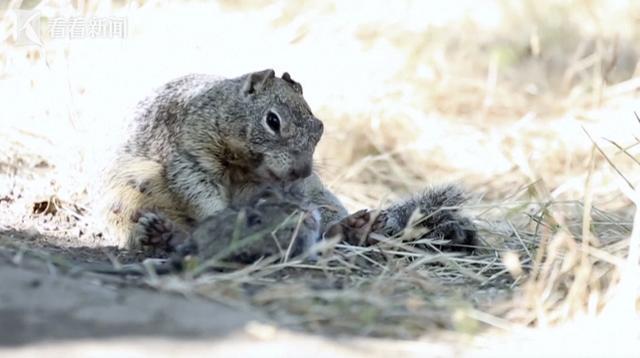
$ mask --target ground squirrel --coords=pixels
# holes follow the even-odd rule
[[[319,178],[312,170],[312,156],[323,131],[323,123],[313,115],[302,94],[302,87],[285,72],[280,79],[272,70],[264,70],[229,79],[223,79],[209,75],[190,75],[168,82],[137,104],[126,139],[104,173],[104,183],[101,195],[101,212],[106,219],[107,233],[119,246],[133,248],[154,240],[146,234],[144,225],[152,220],[143,216],[161,214],[186,231],[194,224],[221,212],[230,206],[242,207],[266,184],[299,189],[319,210],[321,227],[346,215],[345,209],[336,197],[325,188]]]
[[[251,217],[264,217],[268,225],[295,211],[306,213],[304,238],[291,248],[297,253],[323,237],[341,235],[351,244],[371,244],[370,232],[395,235],[414,223],[411,219],[414,212],[418,212],[423,219],[417,223],[427,230],[425,237],[445,239],[456,245],[469,246],[475,241],[475,230],[470,221],[459,214],[458,207],[464,200],[464,194],[455,185],[432,189],[380,211],[365,210],[349,215],[336,197],[324,187],[318,176],[312,172],[312,156],[323,131],[322,122],[314,116],[302,95],[302,87],[286,72],[279,79],[271,69],[223,80],[209,75],[189,75],[167,83],[137,105],[126,139],[105,171],[101,210],[107,220],[108,237],[115,237],[119,246],[134,248],[144,247],[172,251],[185,242],[197,243],[200,252],[212,253],[231,243],[232,235],[223,235],[241,212],[248,216],[241,228],[242,233],[254,233],[266,224],[253,224]],[[246,258],[272,254],[291,244],[296,235],[276,240],[274,245],[252,246],[237,255]],[[279,193],[280,204],[271,199],[265,201],[265,193]]]

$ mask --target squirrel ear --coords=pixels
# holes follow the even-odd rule
[[[301,84],[293,80],[288,72],[284,72],[282,76],[282,79],[288,83],[291,84],[294,89],[301,95],[303,94],[303,90]]]
[[[252,94],[261,89],[265,85],[267,81],[275,77],[275,72],[271,69],[255,72],[248,74],[242,89],[243,93],[248,94]]]

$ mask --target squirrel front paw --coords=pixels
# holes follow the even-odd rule
[[[136,245],[148,248],[161,252],[172,252],[185,241],[186,235],[173,221],[161,213],[151,211],[139,212],[132,218],[135,223],[133,235]]]

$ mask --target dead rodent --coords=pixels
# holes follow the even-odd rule
[[[138,234],[150,231],[138,226],[155,223],[151,220],[136,220],[147,212],[154,213],[188,233],[195,224],[211,217],[227,215],[226,209],[230,207],[244,207],[264,185],[284,185],[297,188],[309,202],[318,208],[321,229],[331,222],[347,215],[340,201],[325,188],[317,175],[313,173],[312,156],[323,131],[322,122],[313,115],[302,94],[302,87],[285,72],[280,79],[271,69],[227,79],[206,75],[189,75],[163,85],[137,105],[127,137],[104,173],[104,183],[100,198],[100,211],[105,220],[107,237],[121,247],[138,248],[152,239]]]
[[[462,206],[467,200],[468,194],[455,184],[430,188],[378,211],[363,210],[346,217],[329,227],[326,233],[321,231],[320,216],[317,207],[307,201],[303,193],[288,189],[268,187],[262,190],[243,207],[229,207],[222,212],[206,219],[200,223],[188,234],[163,227],[171,224],[161,220],[154,224],[140,226],[147,228],[157,227],[156,232],[144,233],[145,236],[160,238],[152,244],[166,251],[188,253],[191,249],[202,261],[217,257],[235,262],[250,263],[261,257],[276,256],[287,258],[303,254],[314,256],[310,249],[323,238],[341,235],[344,242],[359,246],[376,244],[375,239],[369,234],[376,233],[391,238],[399,236],[406,230],[411,230],[406,242],[427,250],[471,251],[477,246],[477,235],[475,226],[469,218],[463,215]],[[142,220],[157,220],[153,214]],[[171,236],[160,236],[167,232],[177,232]],[[415,244],[426,239],[425,243]]]
[[[118,267],[102,264],[90,264],[80,267],[79,272],[85,271],[126,276],[136,276],[145,275],[152,271],[158,274],[164,274],[183,271],[187,262],[195,264],[193,273],[197,274],[207,271],[213,267],[220,268],[242,264],[250,264],[262,258],[278,259],[283,260],[314,257],[317,253],[314,246],[321,238],[320,225],[320,215],[318,209],[308,203],[304,196],[298,191],[287,189],[268,187],[261,190],[242,207],[227,207],[218,214],[205,219],[188,231],[176,225],[166,216],[160,213],[149,211],[134,219],[145,222],[136,228],[148,230],[143,234],[151,239],[146,244],[146,251],[156,257],[142,262],[123,265]]]
[[[477,245],[476,229],[471,220],[462,214],[461,207],[468,195],[455,184],[428,189],[381,210],[361,210],[331,225],[325,233],[321,231],[320,214],[316,206],[308,202],[307,198],[299,191],[277,187],[267,187],[259,191],[242,206],[237,207],[231,206],[197,224],[190,230],[185,230],[160,213],[149,211],[136,218],[139,230],[147,230],[137,234],[150,239],[144,243],[149,251],[169,259],[153,266],[157,274],[183,270],[185,261],[195,258],[197,264],[208,262],[235,264],[250,264],[261,258],[287,259],[296,257],[313,258],[319,253],[314,245],[326,238],[340,236],[344,242],[358,246],[366,246],[378,244],[374,233],[396,241],[405,230],[410,230],[402,243],[426,250],[437,250],[471,252]],[[149,268],[139,264],[131,264],[123,268],[103,267],[93,267],[88,270],[114,274],[133,274],[144,275]]]
[[[146,244],[148,252],[153,252],[162,257],[166,257],[165,261],[154,261],[153,268],[157,273],[167,273],[182,270],[185,259],[200,264],[214,261],[218,263],[239,264],[248,264],[267,257],[285,260],[301,257],[315,256],[314,246],[321,238],[319,210],[308,203],[303,195],[295,190],[268,187],[261,190],[242,207],[228,207],[217,214],[205,219],[188,232],[176,225],[165,215],[150,211],[135,219],[145,223],[136,227],[146,230],[145,236],[151,238]],[[104,266],[89,268],[90,271],[118,274],[146,274],[147,268],[140,264],[132,264],[120,269]]]
[[[317,208],[309,205],[300,193],[271,188],[267,188],[261,191],[243,207],[229,207],[197,224],[192,231],[186,232],[175,226],[165,217],[149,212],[138,220],[154,221],[143,226],[147,228],[155,228],[156,232],[149,232],[144,235],[157,238],[150,245],[162,252],[174,252],[180,255],[195,255],[201,260],[217,259],[243,263],[250,263],[262,257],[277,256],[285,259],[307,253],[321,237],[320,226],[320,215]]]

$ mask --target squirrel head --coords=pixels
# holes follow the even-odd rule
[[[312,174],[312,157],[316,146],[323,132],[323,123],[314,116],[303,96],[302,86],[293,80],[286,71],[281,78],[276,77],[274,71],[270,69],[243,75],[237,78],[240,92],[235,98],[239,99],[234,106],[236,118],[225,134],[238,143],[246,145],[247,155],[253,158],[259,158],[252,170],[252,174],[262,182],[286,182],[307,177]]]

